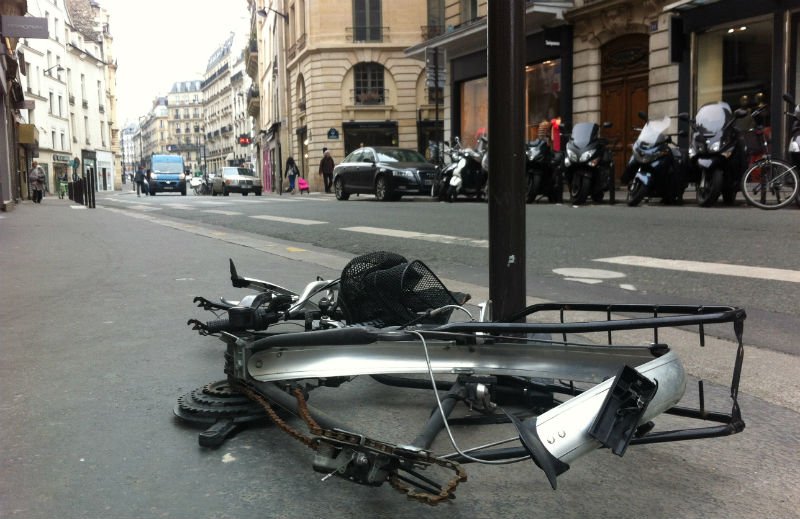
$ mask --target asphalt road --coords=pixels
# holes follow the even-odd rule
[[[268,234],[224,225],[227,215],[219,213],[175,217],[192,211],[167,206],[212,201],[168,196],[142,201],[125,194],[129,201],[98,200],[98,210],[73,209],[69,202],[47,198],[41,206],[25,203],[11,213],[0,215],[0,269],[3,273],[0,360],[0,518],[126,518],[425,517],[796,517],[800,496],[796,488],[800,422],[797,397],[783,400],[781,386],[792,384],[796,356],[747,346],[740,401],[747,429],[728,438],[630,448],[622,459],[602,450],[584,457],[559,478],[559,490],[552,492],[542,472],[529,462],[508,466],[468,466],[469,480],[458,487],[456,500],[433,508],[408,500],[389,487],[367,488],[332,477],[324,482],[311,470],[312,452],[271,426],[244,430],[216,451],[197,446],[197,431],[175,420],[171,412],[179,395],[222,377],[222,344],[214,338],[198,336],[185,325],[187,319],[205,314],[190,303],[195,295],[237,297],[243,295],[229,285],[227,259],[233,257],[244,275],[275,281],[296,291],[316,276],[334,277],[353,253],[334,242],[349,235],[339,227],[382,224],[385,213],[397,215],[391,205],[349,214],[376,205],[366,200],[350,204],[241,198],[211,208],[237,212],[253,204],[263,216],[271,204],[291,204],[292,218],[309,219],[335,209],[339,219],[325,241],[306,234],[310,225],[246,218],[271,229]],[[361,377],[337,389],[326,388],[313,395],[315,405],[344,418],[372,436],[398,442],[412,438],[433,405],[427,393],[395,392]],[[481,293],[481,264],[462,261],[449,268],[450,252],[442,252],[430,265],[448,267],[446,278]],[[409,212],[426,221],[452,218],[450,226],[436,227],[455,237],[459,219],[444,210],[477,211],[466,204],[413,204]],[[714,359],[689,360],[691,374],[710,367],[706,398],[709,405],[729,406],[725,386],[714,382]],[[514,434],[507,430],[457,428],[456,434],[464,446]],[[398,252],[428,260],[424,250],[449,249],[436,243],[407,240]],[[372,235],[351,238],[370,250],[384,246],[383,238]],[[553,286],[568,286],[544,295],[554,300],[568,292],[570,283],[548,273]],[[566,243],[565,250],[582,267],[596,256],[576,252]],[[731,345],[711,340],[706,348],[712,357]],[[575,292],[592,295],[595,286],[579,284]],[[452,450],[443,438],[433,447],[443,453]],[[624,293],[617,287],[605,286],[608,293]],[[563,208],[563,214],[592,211]],[[421,215],[423,205],[437,212]],[[697,401],[691,384],[688,399]],[[667,427],[681,424],[668,418]]]
[[[753,345],[794,355],[799,353],[795,332],[800,328],[800,294],[798,290],[800,246],[799,209],[795,206],[779,211],[764,211],[747,207],[742,201],[735,207],[700,208],[691,203],[677,208],[654,203],[633,209],[623,204],[576,207],[543,203],[526,206],[526,293],[550,301],[716,304],[744,307],[748,312],[747,335]],[[426,262],[439,276],[486,287],[488,278],[489,233],[487,204],[470,202],[450,204],[434,202],[428,197],[408,197],[399,202],[380,203],[372,196],[355,196],[346,202],[338,202],[331,195],[242,197],[207,197],[168,195],[137,199],[126,193],[102,199],[102,204],[135,212],[169,217],[291,241],[304,246],[322,247],[349,256],[375,250],[389,250]],[[631,256],[742,266],[739,275],[724,275],[607,263],[598,259]],[[765,277],[752,277],[757,270],[766,268],[792,271],[795,281],[776,280],[769,271]],[[619,277],[576,276],[563,273],[562,269],[590,269],[610,272]]]

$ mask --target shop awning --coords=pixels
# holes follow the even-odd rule
[[[38,145],[39,132],[35,125],[31,124],[19,124],[18,129],[18,140],[19,144]]]
[[[487,48],[487,18],[483,17],[466,23],[454,28],[449,28],[445,33],[408,48],[404,52],[405,56],[417,59],[424,60],[426,49],[432,47],[445,50],[450,58],[466,55]],[[563,16],[566,11],[574,7],[574,1],[531,1],[526,6],[525,25],[527,34],[531,34],[548,26],[558,25],[558,21],[563,20]]]
[[[680,0],[667,5],[663,9],[664,12],[675,11],[684,11],[698,7],[718,2],[720,0]]]

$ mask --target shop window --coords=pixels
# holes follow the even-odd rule
[[[695,109],[707,103],[721,101],[727,102],[734,110],[739,107],[750,108],[755,105],[757,95],[760,100],[770,102],[766,98],[770,91],[772,80],[771,75],[772,53],[772,23],[770,19],[756,20],[742,23],[706,32],[697,36],[697,63],[694,90]]]
[[[488,79],[485,77],[461,83],[461,87],[460,91],[461,97],[461,133],[460,138],[463,146],[476,147],[479,136],[487,131],[488,127]]]
[[[560,82],[561,72],[561,65],[560,60],[549,60],[545,62],[526,66],[526,139],[533,140],[539,136],[539,128],[550,124],[553,119],[562,116],[559,112],[561,88]]]

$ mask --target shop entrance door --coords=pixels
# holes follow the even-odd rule
[[[648,112],[648,75],[649,37],[643,34],[631,34],[613,40],[602,47],[601,52],[602,95],[601,100],[601,122],[611,122],[613,126],[603,130],[603,136],[609,140],[614,155],[615,169],[615,176],[618,181],[629,158],[628,154],[638,135],[634,128],[641,127],[644,123],[638,117],[638,111]]]

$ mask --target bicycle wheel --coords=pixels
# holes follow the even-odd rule
[[[750,166],[742,177],[741,190],[749,204],[762,209],[770,210],[782,208],[790,204],[798,195],[799,182],[796,168],[785,162],[774,159],[762,159]]]

